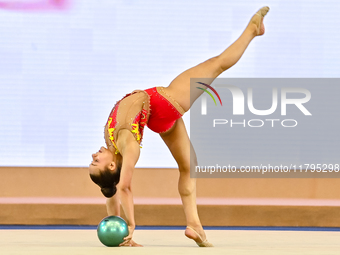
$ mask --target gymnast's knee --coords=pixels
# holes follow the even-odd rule
[[[227,62],[225,56],[218,55],[220,56],[215,57],[215,61],[216,69],[217,69],[219,73],[221,73],[225,71],[230,68],[230,65],[228,61]]]
[[[224,62],[221,56],[217,56],[209,59],[205,62],[209,67],[210,70],[214,70],[214,72],[215,76],[221,73],[226,70]]]
[[[190,160],[186,161],[187,162],[182,162],[178,163],[179,171],[181,173],[190,173],[191,168],[192,169],[196,169],[195,168],[198,164],[197,159],[195,155],[191,155],[190,158],[191,156]]]

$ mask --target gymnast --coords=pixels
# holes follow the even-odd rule
[[[156,87],[144,90],[135,90],[116,103],[110,114],[104,130],[104,136],[107,148],[102,146],[99,151],[92,155],[93,160],[89,167],[89,173],[92,180],[100,187],[103,194],[107,198],[106,207],[109,215],[120,215],[120,202],[125,213],[129,231],[129,235],[124,240],[121,246],[141,246],[132,240],[133,233],[135,228],[134,207],[131,186],[132,175],[140,154],[140,144],[142,140],[145,125],[155,132],[159,134],[169,149],[177,163],[180,174],[178,186],[186,218],[186,226],[185,235],[196,242],[199,247],[209,247],[214,246],[208,242],[197,212],[196,197],[196,180],[190,177],[190,167],[194,168],[197,164],[196,155],[190,155],[190,149],[193,151],[182,117],[184,113],[188,111],[196,99],[202,94],[204,90],[196,89],[190,93],[190,78],[212,78],[211,82],[223,72],[237,63],[254,37],[263,35],[265,31],[263,19],[269,10],[269,7],[263,7],[252,17],[245,30],[237,40],[221,54],[206,61],[182,73],[173,80],[168,87]]]

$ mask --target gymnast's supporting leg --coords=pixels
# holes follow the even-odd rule
[[[183,107],[185,111],[188,111],[193,103],[201,94],[202,90],[193,90],[196,94],[190,94],[190,78],[212,78],[210,83],[223,72],[238,62],[251,41],[257,36],[264,34],[263,17],[268,13],[269,7],[263,7],[253,16],[244,32],[236,41],[221,54],[198,65],[184,72],[174,79],[170,85],[166,89],[167,93],[171,96]],[[178,188],[181,196],[187,223],[187,228],[185,232],[186,236],[196,241],[199,246],[213,246],[206,240],[206,236],[198,216],[196,201],[196,180],[190,177],[190,167],[193,168],[197,165],[197,160],[186,130],[183,120],[179,119],[171,130],[161,136],[173,155],[179,167],[180,174]],[[190,100],[190,96],[195,98]]]
[[[160,134],[162,138],[170,150],[178,165],[180,174],[178,185],[178,189],[180,194],[185,214],[188,227],[185,232],[186,236],[196,241],[199,246],[213,246],[206,241],[206,236],[203,229],[198,215],[196,201],[196,179],[190,177],[190,167],[195,167],[197,164],[196,156],[194,152],[182,118],[179,118],[170,132],[166,133]],[[193,153],[191,158],[189,153]]]
[[[222,73],[237,63],[252,40],[257,36],[264,34],[265,30],[263,22],[263,18],[270,9],[267,7],[263,7],[252,17],[247,27],[238,39],[222,53],[220,55],[210,59],[192,68],[187,70],[176,77],[166,89],[166,92],[171,96],[183,107],[185,111],[188,111],[193,103],[204,91],[197,89],[193,89],[190,95],[190,78],[211,78],[211,82]]]

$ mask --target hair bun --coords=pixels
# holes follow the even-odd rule
[[[105,187],[101,188],[101,191],[105,197],[109,198],[113,196],[114,194],[115,196],[116,190],[117,192],[116,186],[112,186],[114,187]]]

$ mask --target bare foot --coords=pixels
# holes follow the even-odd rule
[[[250,25],[251,27],[256,30],[254,32],[256,36],[260,36],[264,34],[265,32],[265,27],[263,21],[263,19],[268,12],[269,11],[269,7],[265,6],[266,7],[262,7],[251,19],[249,23],[249,27]]]
[[[185,235],[189,238],[194,240],[196,242],[199,247],[213,247],[213,245],[207,241],[204,231],[203,230],[203,234],[201,235],[192,228],[188,226],[185,231]]]

